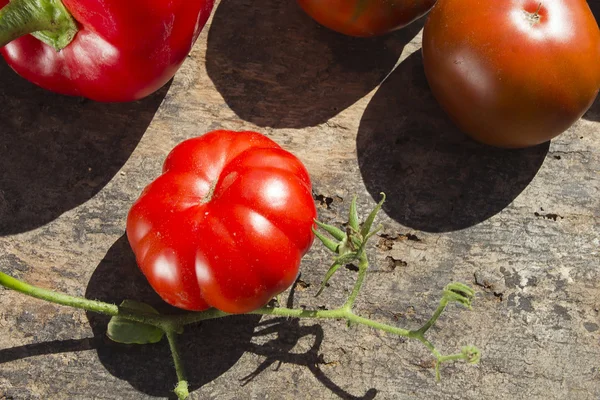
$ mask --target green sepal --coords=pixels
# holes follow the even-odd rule
[[[358,258],[358,253],[354,252],[350,252],[352,253],[347,253],[340,256],[336,258],[335,262],[340,263],[338,264],[344,265],[350,263]]]
[[[327,272],[323,280],[319,289],[315,295],[315,297],[317,297],[322,293],[326,286],[329,280],[333,275],[341,266],[343,264],[339,264],[336,259],[336,261],[331,266]]]
[[[312,230],[316,237],[322,242],[324,246],[333,252],[337,254],[340,243],[339,243],[325,236],[313,227]]]
[[[356,204],[357,196],[355,195],[352,199],[350,206],[349,215],[349,220],[348,224],[351,229],[355,232],[359,232],[359,223]]]
[[[382,206],[386,199],[386,195],[383,192],[379,194],[381,194],[382,198],[375,208],[374,208],[368,216],[363,225],[360,232],[363,237],[365,238],[364,240],[366,241],[366,237],[369,235],[371,228],[376,216],[381,209]]]
[[[113,316],[109,322],[107,330],[107,336],[112,340],[119,343],[130,344],[144,344],[157,343],[163,338],[164,334],[163,330],[154,326],[129,320],[119,316]],[[157,310],[147,304],[131,300],[124,300],[119,307],[122,308],[149,314],[159,314]]]
[[[338,240],[342,240],[346,237],[346,233],[340,229],[336,227],[331,225],[325,224],[317,220],[313,220],[317,225],[319,227],[327,232],[336,239]]]
[[[349,263],[353,261],[357,258],[357,253],[347,253],[336,258],[326,274],[317,293],[315,294],[315,298],[321,294],[329,280],[333,275],[341,266]]]

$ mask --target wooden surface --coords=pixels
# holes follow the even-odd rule
[[[430,315],[446,282],[464,280],[478,291],[472,312],[452,305],[429,336],[445,354],[472,343],[483,351],[481,365],[444,365],[442,383],[435,383],[430,354],[421,345],[362,327],[347,328],[337,321],[316,322],[236,316],[188,328],[182,339],[193,399],[564,399],[600,399],[600,270],[598,253],[600,242],[600,102],[596,102],[583,119],[552,143],[521,151],[496,150],[473,143],[454,128],[435,103],[425,81],[420,57],[421,21],[400,32],[376,39],[351,39],[328,31],[308,19],[291,0],[222,0],[179,73],[169,85],[151,97],[133,104],[103,104],[55,95],[26,83],[1,62],[0,69],[0,269],[34,284],[72,294],[119,303],[125,297],[160,304],[139,273],[124,234],[126,212],[143,187],[158,175],[166,153],[181,140],[218,128],[260,130],[300,157],[311,173],[321,220],[342,224],[352,194],[358,194],[361,207],[373,207],[382,190],[389,196],[381,220],[386,228],[370,252],[374,265],[357,306],[362,315],[413,328]],[[106,318],[49,304],[0,288],[0,399],[138,399],[171,397],[175,377],[166,343],[143,347],[117,345],[105,338]],[[345,297],[356,273],[346,269],[337,274],[322,297],[312,297],[331,259],[317,243],[303,261],[301,281],[289,299],[295,305],[336,307]],[[599,16],[600,1],[589,2]]]

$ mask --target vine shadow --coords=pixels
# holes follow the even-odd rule
[[[357,140],[357,152],[360,171],[368,191],[378,201],[380,192],[385,192],[389,197],[383,207],[388,215],[403,225],[414,229],[431,232],[446,232],[470,227],[487,219],[504,209],[527,187],[543,163],[549,148],[549,142],[527,149],[511,150],[499,149],[477,143],[460,132],[453,124],[438,105],[429,89],[422,66],[421,52],[417,51],[404,60],[380,87],[366,108],[360,124]]]
[[[190,391],[197,389],[226,372],[240,359],[253,336],[254,329],[261,316],[241,315],[202,322],[198,324],[187,326],[183,334],[179,336],[179,346],[182,359],[187,371]],[[96,348],[100,362],[114,376],[130,383],[136,390],[152,396],[173,397],[173,389],[177,380],[169,347],[165,340],[155,344],[143,345],[127,345],[113,342],[105,336],[110,317],[88,312],[87,317],[95,337],[104,338]],[[162,313],[175,314],[183,311],[168,305],[154,292],[137,266],[135,257],[124,234],[109,250],[91,277],[86,290],[86,298],[118,304],[125,299],[132,299],[150,304]]]
[[[273,318],[260,322],[260,315],[239,315],[205,321],[186,327],[184,333],[179,336],[179,346],[182,359],[186,368],[190,393],[212,381],[233,367],[245,352],[251,352],[265,357],[265,361],[251,374],[241,379],[241,385],[245,385],[274,363],[290,363],[307,367],[323,385],[344,400],[371,400],[377,391],[369,389],[364,397],[356,397],[346,392],[329,379],[318,367],[324,362],[319,352],[323,337],[323,330],[319,325],[301,326],[298,319]],[[100,362],[114,376],[128,382],[137,390],[148,395],[174,398],[173,387],[177,379],[172,363],[171,351],[165,340],[156,344],[142,345],[127,345],[113,342],[105,336],[109,317],[88,311],[87,317],[95,337],[80,344],[68,342],[48,345],[58,351],[83,347],[96,349]],[[154,292],[138,268],[127,238],[124,234],[112,246],[93,274],[88,284],[85,297],[118,304],[125,299],[134,299],[151,305],[162,313],[173,314],[185,312],[168,305]],[[312,335],[315,339],[309,351],[302,353],[291,353],[300,339]],[[262,344],[252,343],[253,337],[274,335],[277,337]],[[18,349],[3,355],[8,359],[12,359],[23,351]],[[288,298],[288,306],[293,306],[294,284]]]
[[[167,92],[170,82],[157,92],[143,100],[127,103],[98,103],[81,98],[59,95],[36,86],[14,73],[6,63],[0,61],[0,74],[2,81],[0,88],[0,102],[3,108],[0,118],[0,214],[0,236],[22,233],[39,227],[53,220],[63,213],[87,201],[102,189],[125,163],[145,132]]]
[[[240,379],[240,385],[246,385],[275,363],[279,366],[284,363],[306,367],[329,390],[341,399],[350,400],[372,400],[377,395],[377,389],[369,388],[363,396],[352,395],[331,380],[319,367],[325,363],[320,348],[325,334],[319,324],[303,325],[298,318],[270,318],[260,322],[260,315],[239,315],[230,317],[211,320],[188,326],[179,338],[180,354],[187,371],[189,390],[193,391],[214,380],[234,366],[246,351],[265,357],[264,361],[250,374]],[[172,355],[165,340],[155,344],[139,345],[126,345],[111,341],[106,335],[107,327],[110,317],[87,311],[86,316],[93,332],[93,337],[78,339],[57,340],[30,344],[0,350],[0,364],[36,356],[91,350],[95,350],[102,365],[114,376],[129,383],[137,390],[151,396],[174,398],[173,388],[177,379],[172,363]],[[153,290],[137,267],[135,257],[124,234],[112,246],[93,274],[86,289],[85,298],[119,304],[125,299],[134,299],[151,305],[162,313],[173,314],[186,312],[167,305]],[[306,352],[300,353],[292,351],[304,337],[313,337],[314,341]],[[290,290],[286,306],[294,308],[294,295],[298,280]],[[252,338],[272,336],[272,338],[261,344],[252,343]]]
[[[285,363],[303,366],[309,369],[315,378],[329,390],[340,398],[346,400],[371,400],[375,398],[377,390],[373,388],[368,389],[363,396],[355,396],[347,392],[334,382],[321,370],[320,365],[326,364],[320,350],[324,335],[322,327],[317,324],[306,326],[300,324],[300,318],[276,318],[263,321],[258,325],[259,330],[255,331],[255,336],[276,336],[260,346],[250,342],[245,350],[266,358],[253,372],[242,379],[243,385],[246,385],[268,368],[277,363],[275,370]],[[307,336],[313,336],[314,340],[310,348],[305,353],[296,353],[292,351],[300,340]],[[291,288],[285,307],[294,308],[294,294],[299,281],[297,280]],[[299,391],[298,398],[302,395]]]
[[[423,27],[424,18],[403,29],[385,36],[374,38],[355,38],[342,35],[319,25],[304,13],[296,1],[284,0],[263,0],[259,5],[251,0],[223,0],[216,9],[208,36],[206,59],[207,73],[230,108],[242,119],[262,127],[287,128],[302,128],[323,123],[364,96],[377,86],[395,66],[405,45],[412,40]]]

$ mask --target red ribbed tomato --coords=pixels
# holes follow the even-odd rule
[[[316,215],[309,176],[304,166],[297,158],[263,135],[253,132],[214,131],[197,138],[187,140],[175,147],[166,159],[162,175],[146,187],[129,212],[127,223],[127,234],[139,266],[154,289],[167,303],[189,310],[202,310],[212,307],[231,313],[249,312],[264,305],[276,295],[290,286],[297,277],[301,258],[309,250],[314,238],[312,229]]]

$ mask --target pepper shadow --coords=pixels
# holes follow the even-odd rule
[[[367,189],[374,199],[380,199],[379,192],[386,192],[388,199],[383,207],[389,216],[403,225],[414,229],[431,232],[446,232],[470,227],[489,218],[504,209],[527,187],[541,166],[549,149],[549,142],[531,148],[514,150],[499,149],[480,144],[468,138],[456,128],[438,105],[429,89],[423,69],[421,52],[417,51],[404,60],[380,87],[366,108],[360,124],[357,140],[357,151],[360,170]]]
[[[89,101],[82,98],[58,95],[34,85],[14,73],[6,63],[0,61],[0,74],[2,81],[0,88],[0,102],[3,108],[0,119],[0,236],[22,233],[39,227],[53,220],[63,213],[85,202],[101,190],[125,163],[145,132],[168,90],[169,83],[153,95],[136,102],[112,104]]]
[[[321,26],[306,15],[295,0],[264,0],[259,3],[251,0],[223,0],[216,9],[208,36],[206,66],[208,74],[230,108],[242,119],[262,127],[287,128],[302,128],[323,123],[364,96],[377,86],[396,64],[404,47],[422,29],[424,18],[403,29],[385,36],[367,39],[344,36]]]
[[[242,315],[200,322],[199,324],[187,326],[183,334],[179,336],[179,349],[187,372],[190,391],[197,389],[221,375],[231,368],[244,353],[253,335],[254,329],[260,320],[260,316]],[[157,344],[141,345],[127,345],[113,342],[105,336],[109,317],[103,315],[87,312],[87,317],[95,337],[105,337],[97,347],[99,360],[110,373],[116,377],[127,381],[136,389],[151,396],[174,397],[173,388],[177,381],[170,350],[165,338]],[[165,303],[153,290],[137,266],[134,255],[124,234],[109,250],[91,277],[86,290],[86,298],[119,304],[125,299],[141,301],[151,305],[162,313],[171,314],[184,312]]]

